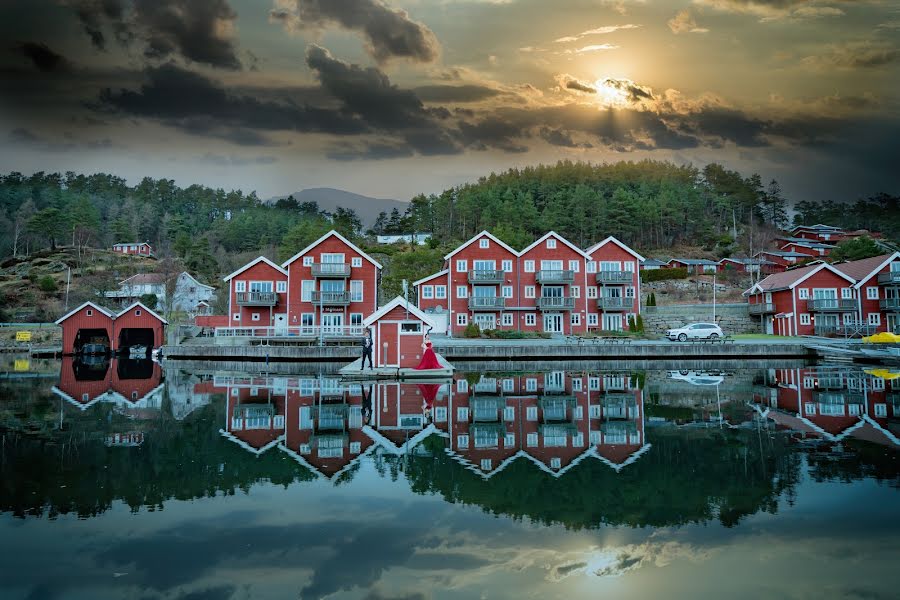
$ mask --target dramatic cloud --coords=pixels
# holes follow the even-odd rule
[[[429,62],[435,59],[438,53],[438,43],[432,31],[423,24],[412,20],[405,11],[392,8],[380,0],[275,0],[275,7],[270,13],[270,20],[282,24],[287,30],[318,29],[333,25],[361,33],[366,40],[369,52],[377,61],[385,61],[394,58],[405,58],[420,62]]]
[[[708,6],[719,11],[750,15],[759,17],[761,21],[770,21],[789,18],[794,19],[804,19],[845,15],[843,10],[827,6],[819,6],[815,0],[693,0],[695,4]]]
[[[597,91],[593,84],[583,82],[567,74],[560,74],[556,79],[561,89],[570,90],[591,94],[596,94]]]
[[[709,29],[698,27],[694,18],[689,9],[684,9],[679,12],[666,23],[671,31],[676,34],[687,33],[707,33]]]
[[[468,85],[428,85],[415,88],[414,92],[423,102],[440,102],[457,103],[476,102],[497,96],[501,92],[492,88],[480,85],[466,84]]]
[[[621,30],[635,29],[640,27],[640,25],[634,24],[626,24],[622,25],[604,26],[584,31],[578,34],[570,36],[566,36],[558,38],[554,41],[558,43],[562,43],[576,41],[583,37],[591,35],[600,35],[612,33]]]
[[[66,0],[63,2],[72,8],[94,45],[101,49],[106,49],[105,27],[112,29],[118,41],[123,44],[139,43],[146,57],[161,59],[179,55],[188,60],[219,68],[234,70],[242,68],[234,43],[235,22],[238,15],[225,0]]]
[[[68,61],[61,55],[50,49],[46,44],[30,42],[22,42],[13,47],[15,51],[31,61],[35,68],[43,72],[52,72],[68,68]]]
[[[808,67],[825,70],[833,68],[848,69],[863,69],[879,67],[898,61],[900,57],[900,50],[894,45],[887,43],[879,43],[866,41],[829,46],[827,50],[815,55],[804,58],[801,62]]]

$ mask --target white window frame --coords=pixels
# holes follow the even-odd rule
[[[287,291],[287,281],[277,281],[276,284],[276,293],[286,293]]]
[[[587,298],[592,299],[596,299],[598,296],[598,287],[596,286],[588,286],[587,289]]]
[[[556,249],[557,247],[557,240],[553,238],[549,238],[546,242],[546,248],[549,249]]]
[[[469,445],[469,434],[461,434],[457,436],[457,449],[468,449]]]
[[[524,272],[529,273],[534,273],[535,271],[535,261],[533,260],[525,260],[524,263]]]
[[[593,260],[589,261],[587,261],[586,268],[586,272],[590,274],[595,274],[597,271],[597,262]]]
[[[260,321],[260,313],[256,312],[252,312],[254,313],[251,313],[251,320],[254,321]]]
[[[535,286],[525,286],[525,298],[535,298],[536,288]]]
[[[246,291],[246,281],[242,280],[236,280],[235,283],[235,292],[237,292],[242,293]]]
[[[467,259],[456,259],[456,272],[461,273],[468,272],[468,264]]]
[[[457,313],[457,317],[456,322],[457,326],[467,326],[468,324],[468,314],[466,313]]]
[[[311,267],[314,263],[314,257],[310,256],[304,256],[302,259],[302,263],[304,267]]]
[[[464,285],[457,285],[456,288],[456,299],[464,299],[468,298],[468,286]]]
[[[536,315],[533,313],[526,313],[525,316],[525,325],[528,326],[536,326]]]
[[[581,317],[580,313],[576,312],[572,312],[571,315],[571,325],[576,326],[580,326],[581,324]]]
[[[509,327],[513,326],[513,319],[514,315],[511,313],[502,313],[501,322],[502,320],[502,326]]]
[[[142,313],[141,309],[136,309],[134,314],[136,315],[134,316],[141,316],[142,314]]]
[[[841,289],[841,298],[844,299],[852,299],[853,297],[853,292],[852,288],[848,287],[845,287]]]
[[[311,294],[315,290],[316,280],[301,280],[301,293],[300,298],[301,302],[311,302]]]
[[[875,300],[879,299],[879,288],[874,286],[866,287],[866,295],[867,299],[871,300]]]
[[[350,299],[351,302],[364,302],[364,282],[361,280],[351,280],[349,285]],[[354,287],[359,288],[354,291]]]
[[[504,298],[512,298],[513,296],[513,287],[504,285],[501,289],[501,297]]]
[[[635,288],[632,286],[627,286],[625,289],[625,298],[633,299],[635,296]]]
[[[598,326],[599,320],[599,315],[596,313],[587,313],[587,325],[590,326],[594,326],[594,327]]]
[[[581,290],[580,286],[571,286],[570,288],[571,296],[574,298],[580,298],[580,290]]]
[[[573,271],[577,273],[580,272],[580,261],[578,260],[569,260],[568,264],[569,266],[569,270]]]
[[[803,325],[810,325],[811,323],[810,313],[802,313],[798,316],[800,316],[800,324]]]
[[[422,285],[422,299],[433,299],[434,295],[434,287],[431,285]]]
[[[879,326],[881,325],[881,314],[877,312],[873,312],[868,314],[868,325]]]
[[[351,267],[355,268],[359,268],[362,267],[362,258],[360,257],[352,257],[351,260]]]
[[[531,421],[537,421],[537,406],[527,406],[526,409],[526,420]]]
[[[435,285],[435,299],[446,299],[447,295],[447,285]]]
[[[507,273],[512,272],[513,268],[513,261],[508,259],[504,259],[501,263],[502,267],[502,270]]]
[[[809,289],[807,288],[799,288],[798,291],[798,299],[805,300],[809,299]]]
[[[490,240],[487,238],[481,238],[479,241],[479,248],[485,249],[490,247]]]

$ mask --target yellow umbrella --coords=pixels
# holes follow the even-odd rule
[[[891,380],[900,379],[900,373],[891,371],[886,369],[869,369],[864,371],[866,373],[873,376],[886,380]]]
[[[863,342],[868,343],[900,343],[900,336],[889,332],[883,332],[867,337],[863,337]]]

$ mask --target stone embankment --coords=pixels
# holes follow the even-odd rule
[[[713,322],[713,304],[691,304],[689,305],[672,305],[652,307],[644,307],[642,315],[646,332],[653,334],[664,334],[667,329],[677,328],[694,322]],[[727,334],[760,333],[760,322],[749,315],[748,308],[746,303],[738,304],[717,304],[715,308],[715,321]]]

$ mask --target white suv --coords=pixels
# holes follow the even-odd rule
[[[683,342],[689,339],[705,339],[716,340],[724,337],[724,333],[718,325],[711,323],[695,323],[681,328],[666,330],[666,337],[670,340],[677,340]]]

